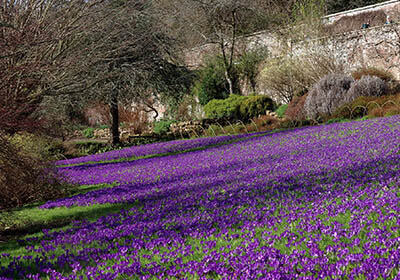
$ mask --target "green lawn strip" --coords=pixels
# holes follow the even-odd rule
[[[53,231],[65,230],[71,228],[71,222],[74,221],[85,220],[91,222],[97,221],[100,217],[119,212],[124,209],[130,209],[138,205],[135,204],[128,204],[124,203],[120,204],[98,204],[87,206],[61,207],[49,209],[42,209],[32,206],[23,208],[16,210],[12,213],[13,221],[12,227],[0,233],[0,237],[2,235],[6,238],[6,242],[0,243],[0,252],[10,254],[11,259],[7,260],[2,258],[2,265],[6,265],[14,257],[28,255],[32,255],[32,253],[28,253],[25,248],[26,244],[17,241],[19,239],[23,239],[35,237],[40,239],[43,235],[42,229],[50,229]]]
[[[110,160],[98,161],[91,161],[73,164],[62,165],[58,165],[55,167],[67,167],[80,166],[94,164],[104,164],[111,163],[128,162],[143,159],[153,158],[181,154],[195,151],[204,150],[210,148],[217,147],[238,142],[249,139],[263,136],[271,134],[282,131],[286,130],[288,129],[276,129],[278,130],[269,131],[264,133],[238,139],[229,140],[215,144],[183,150],[181,151],[175,151],[163,153],[147,155],[143,156],[136,157],[136,156],[131,157],[114,159]]]
[[[12,228],[17,231],[23,228],[27,228],[27,225],[33,226],[38,225],[53,224],[55,221],[64,220],[66,219],[61,219],[63,214],[75,216],[83,211],[77,206],[69,208],[64,207],[49,209],[43,209],[37,208],[43,203],[35,203],[11,210],[11,211],[0,213],[0,221],[6,229]],[[113,187],[117,185],[116,183],[112,184],[107,184],[85,185],[75,186],[70,189],[69,193],[69,197],[105,188],[109,188]],[[82,208],[88,209],[86,206]]]
[[[117,183],[108,184],[104,183],[100,183],[102,184],[88,185],[80,185],[76,187],[71,189],[70,192],[69,196],[73,196],[81,194],[84,194],[88,192],[106,188],[111,188],[118,185]]]

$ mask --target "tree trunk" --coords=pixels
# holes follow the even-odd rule
[[[110,112],[112,121],[111,125],[111,129],[112,145],[114,146],[120,144],[119,131],[119,121],[118,102],[118,94],[116,90],[115,89],[112,93],[111,97],[110,106]]]
[[[229,87],[229,93],[231,94],[235,93],[233,92],[233,88],[232,79],[230,77],[229,72],[228,74],[228,70],[225,70],[225,78],[228,83]]]

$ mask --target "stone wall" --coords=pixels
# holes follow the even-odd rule
[[[400,19],[400,1],[395,1],[391,0],[378,4],[330,15],[324,17],[324,21],[329,25],[339,24],[346,25],[351,31],[333,35],[329,37],[320,38],[294,44],[291,47],[295,55],[305,54],[323,48],[328,49],[330,53],[345,64],[345,69],[350,71],[360,66],[374,66],[389,70],[400,80],[400,70],[399,66],[400,54],[400,26],[398,22]],[[278,54],[283,47],[275,36],[268,32],[259,32],[248,36],[240,38],[240,42],[245,48],[250,49],[257,45],[265,47],[274,55]],[[185,55],[186,63],[193,68],[201,66],[204,57],[208,54],[218,51],[217,47],[209,44],[186,51]],[[361,25],[358,21],[368,18],[373,15],[375,20],[369,29],[360,29]],[[385,24],[386,15],[389,15],[393,23],[391,24]],[[353,25],[349,24],[353,21]]]
[[[351,32],[314,40],[307,42],[294,45],[294,54],[298,56],[311,50],[315,51],[319,49],[328,49],[333,56],[344,64],[347,71],[351,71],[361,66],[372,66],[388,70],[394,74],[397,79],[400,79],[400,23],[385,25]]]

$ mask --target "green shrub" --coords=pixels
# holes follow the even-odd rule
[[[247,82],[250,86],[252,91],[256,91],[257,81],[257,76],[259,73],[259,67],[262,62],[268,57],[268,50],[265,48],[259,48],[255,49],[249,50],[240,55],[235,64],[237,68],[238,75],[240,76],[242,80]]]
[[[285,115],[286,111],[288,107],[288,104],[284,104],[282,105],[281,105],[277,108],[275,112],[278,116],[278,117],[283,118]]]
[[[218,57],[207,60],[205,67],[198,72],[199,79],[195,83],[192,89],[192,93],[199,98],[199,103],[204,106],[210,101],[214,99],[226,99],[229,95],[229,86],[225,78],[225,71],[222,59]],[[234,78],[232,81],[234,93],[239,93],[240,91],[238,81],[238,76],[234,68],[233,70]]]
[[[267,96],[261,95],[250,95],[252,96],[247,96],[240,104],[240,119],[245,120],[249,120],[255,117],[257,117],[261,115],[265,115],[266,111],[268,110],[272,111],[275,109],[275,105],[272,99]]]
[[[83,135],[87,138],[93,138],[94,136],[94,128],[90,127],[87,128],[82,131]]]
[[[240,119],[240,104],[248,97],[237,95],[230,95],[229,98],[221,100],[215,99],[206,104],[204,108],[205,114],[207,118],[214,119]]]
[[[170,130],[170,125],[176,121],[170,120],[159,120],[161,121],[156,121],[154,124],[153,130],[155,134],[160,135],[158,136],[163,136],[167,134]]]
[[[105,124],[101,125],[97,128],[102,129],[107,129],[111,126],[107,125],[103,125]]]
[[[204,108],[205,114],[207,118],[214,119],[225,119],[232,120],[239,119],[247,121],[254,117],[265,114],[266,110],[274,110],[274,103],[271,98],[266,96],[256,95],[246,96],[234,95],[230,95],[229,98],[222,100],[211,100]]]

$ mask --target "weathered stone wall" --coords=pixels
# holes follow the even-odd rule
[[[340,61],[344,63],[346,71],[351,71],[361,66],[373,66],[391,71],[400,80],[400,23],[385,25],[351,32],[324,38],[317,39],[309,42],[294,45],[294,51],[295,55],[301,55],[311,50],[326,49]]]
[[[400,20],[400,1],[395,1],[391,0],[378,4],[326,16],[324,19],[327,24],[349,23],[349,19],[358,17],[363,14],[369,15],[373,12],[379,11],[383,11],[384,19],[376,19],[376,21],[369,29],[360,29],[361,24],[354,25],[352,31],[334,35],[328,37],[292,44],[292,48],[295,55],[300,55],[324,48],[330,50],[330,53],[345,64],[345,69],[350,71],[360,66],[373,66],[383,68],[391,71],[396,77],[400,79],[400,70],[399,66],[400,54],[400,25],[396,22]],[[268,32],[259,32],[249,36],[240,38],[240,43],[246,48],[251,48],[257,45],[267,47],[272,54],[278,54],[283,47],[278,39]],[[219,51],[215,45],[208,44],[190,50],[185,53],[186,64],[192,67],[197,67],[201,65],[204,57],[208,54]],[[393,23],[391,24],[385,24],[386,15],[389,15]]]

